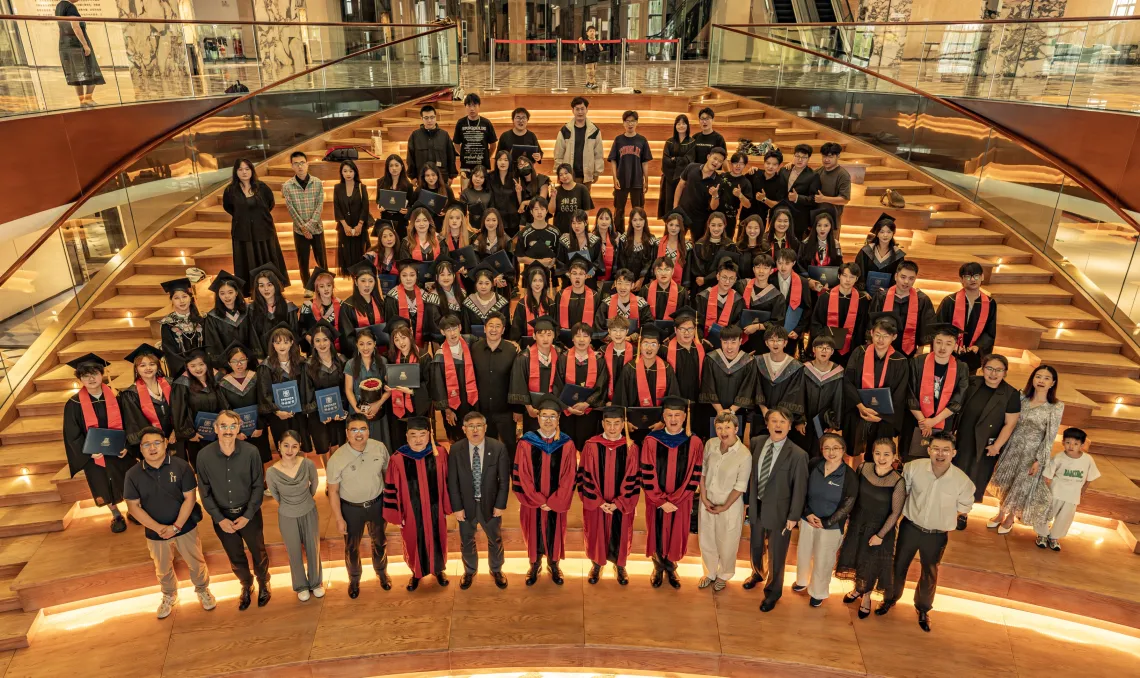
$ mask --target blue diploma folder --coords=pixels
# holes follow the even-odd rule
[[[278,410],[289,413],[299,413],[302,411],[298,384],[296,380],[290,381],[272,385],[273,396],[275,405]]]
[[[245,435],[247,438],[252,437],[253,433],[257,430],[258,416],[258,405],[253,405],[233,410],[242,418],[240,433]]]
[[[894,409],[890,389],[886,388],[872,388],[870,389],[859,389],[859,394],[864,406],[874,410],[877,414],[885,416],[894,415]]]
[[[586,401],[593,394],[594,389],[588,387],[571,384],[566,384],[559,398],[565,405],[573,406]]]
[[[99,454],[118,456],[120,452],[126,448],[125,432],[121,430],[97,428],[91,428],[87,431],[82,453],[93,456]]]
[[[195,416],[195,427],[198,433],[204,440],[213,441],[217,439],[214,428],[214,424],[218,416],[218,413],[198,412]]]
[[[885,289],[891,286],[891,275],[884,272],[873,271],[867,273],[866,286],[866,290],[872,297],[881,289]]]
[[[790,332],[794,330],[799,323],[804,311],[804,306],[802,303],[799,307],[795,309],[788,308],[784,320],[784,329]]]
[[[326,423],[338,417],[346,415],[341,398],[339,387],[331,387],[316,391],[315,396],[316,401],[321,423]]]

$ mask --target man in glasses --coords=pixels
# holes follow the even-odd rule
[[[958,292],[946,296],[940,303],[937,314],[940,323],[951,323],[961,331],[956,352],[959,358],[966,364],[971,375],[975,375],[982,364],[982,358],[992,352],[995,343],[997,323],[997,302],[981,291],[981,285],[984,276],[982,266],[974,261],[960,265],[959,274],[962,287]]]
[[[199,452],[196,467],[203,506],[214,522],[214,529],[230,562],[231,568],[242,587],[238,610],[245,610],[251,605],[254,574],[258,583],[258,607],[264,606],[270,601],[269,562],[264,539],[261,508],[265,487],[263,468],[258,449],[251,444],[237,438],[241,425],[241,417],[235,411],[223,410],[213,423],[217,439]],[[253,574],[246,556],[246,548],[253,560]]]
[[[340,533],[344,535],[346,568],[349,576],[348,596],[355,599],[359,596],[362,570],[360,544],[366,526],[371,544],[372,565],[383,590],[391,590],[391,580],[387,573],[385,526],[381,505],[385,474],[389,461],[389,452],[384,444],[369,437],[369,421],[363,414],[353,413],[347,419],[347,442],[334,452],[326,465],[326,476],[330,507]]]
[[[534,132],[527,130],[530,117],[529,111],[523,107],[518,107],[512,111],[512,127],[501,134],[498,139],[497,150],[505,150],[510,151],[515,146],[530,146],[539,149],[539,142]],[[531,159],[536,163],[541,163],[542,152],[531,152]]]
[[[452,509],[459,525],[464,573],[460,583],[460,589],[468,589],[472,584],[478,568],[478,553],[475,539],[477,528],[481,527],[487,539],[489,568],[495,584],[501,589],[507,587],[507,580],[501,571],[504,560],[504,548],[500,532],[503,514],[511,487],[510,471],[513,461],[503,443],[496,439],[487,437],[487,420],[481,412],[473,411],[465,415],[462,426],[464,437],[454,443],[449,452],[448,471],[448,489]]]

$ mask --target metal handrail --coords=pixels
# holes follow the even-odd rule
[[[904,26],[960,25],[967,24],[971,25],[1049,23],[1097,22],[1116,21],[1135,21],[1140,20],[1140,15],[1128,16],[1072,17],[1044,17],[1025,19],[1008,18],[1004,19],[980,19],[964,21],[941,21],[931,20],[907,22],[862,22],[856,21],[834,22],[798,22],[794,24],[768,23],[713,24],[722,28],[755,28],[759,27],[772,28],[827,27],[890,26]]]
[[[432,28],[444,25],[451,25],[451,22],[435,22],[426,24],[410,23],[359,23],[337,22],[288,22],[237,20],[216,21],[193,19],[168,19],[141,17],[133,18],[109,17],[87,17],[27,15],[14,15],[0,14],[0,20],[57,22],[64,21],[100,23],[140,23],[210,25],[294,26],[300,27],[307,26],[369,28]]]

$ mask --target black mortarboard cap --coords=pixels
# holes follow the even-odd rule
[[[569,259],[567,267],[567,270],[577,267],[579,267],[589,274],[593,271],[594,263],[588,256],[580,252],[575,252]]]
[[[824,203],[810,212],[810,222],[814,228],[814,226],[819,216],[825,214],[830,217],[833,227],[838,226],[837,221],[838,221],[837,214],[835,207],[828,203]]]
[[[899,316],[895,313],[890,311],[882,312],[878,312],[870,313],[868,318],[869,326],[873,326],[875,322],[881,318],[890,318],[894,323],[896,330],[895,334],[897,334],[901,331],[900,320]]]
[[[168,295],[172,295],[175,291],[182,290],[192,294],[193,290],[193,286],[190,280],[186,276],[181,278],[165,281],[161,283],[161,287]]]
[[[479,272],[486,271],[492,281],[500,274],[488,261],[484,260],[474,267],[469,269],[466,276],[469,279],[473,282],[477,280]]]
[[[371,260],[365,259],[350,267],[349,270],[354,279],[362,276],[366,274],[375,277],[377,274],[376,269]],[[315,280],[316,276],[315,273],[311,279],[311,280]]]
[[[390,345],[391,340],[390,331],[390,327],[391,323],[378,323],[362,328],[368,330],[373,336],[378,347],[384,347]]]
[[[873,224],[877,224],[881,222],[890,222],[893,228],[896,218],[885,212],[882,212]]]
[[[538,243],[527,250],[524,254],[524,256],[534,259],[538,259],[553,258],[555,255],[554,251],[546,243]]]
[[[691,320],[696,321],[698,315],[696,309],[688,306],[677,308],[673,315],[673,320],[675,325],[685,320]]]
[[[665,215],[664,220],[666,222],[675,214],[679,216],[682,220],[684,228],[687,229],[691,228],[692,220],[682,208],[674,208]]]
[[[927,336],[933,341],[933,338],[938,335],[947,335],[957,339],[963,331],[951,323],[934,323],[925,328]]]
[[[407,430],[430,430],[430,423],[427,417],[419,416],[414,416],[407,419]]]
[[[227,345],[222,354],[224,356],[229,354],[232,349],[240,349],[247,359],[247,369],[252,370],[256,368],[258,362],[250,349],[245,344],[235,341]]]
[[[640,336],[641,340],[651,339],[660,342],[662,335],[661,329],[654,324],[650,323],[640,327]]]
[[[102,370],[111,364],[107,361],[94,353],[89,353],[69,361],[66,364],[73,368],[78,370],[81,366],[86,364],[95,366]]]
[[[625,414],[624,409],[621,407],[611,406],[603,409],[602,414],[602,419],[625,419]]]
[[[552,316],[544,315],[535,318],[529,322],[536,332],[549,330],[550,331],[557,331],[557,324]]]
[[[244,288],[245,284],[244,280],[222,269],[214,278],[209,287],[210,291],[217,293],[223,284],[229,283],[240,292]]]
[[[250,276],[251,281],[256,281],[259,275],[268,272],[272,273],[280,284],[284,279],[282,274],[274,264],[265,264],[251,271]]]
[[[308,281],[305,286],[305,289],[309,291],[315,291],[317,280],[320,276],[325,275],[331,276],[335,279],[335,274],[323,267],[317,266],[313,271]]]
[[[687,411],[689,403],[689,401],[684,398],[677,396],[666,396],[662,401],[662,409],[681,410]]]
[[[553,410],[560,412],[566,408],[566,405],[559,400],[555,395],[548,395],[540,399],[536,409],[540,410]]]
[[[133,363],[135,359],[141,356],[148,355],[152,356],[157,359],[162,359],[165,355],[162,350],[148,343],[142,343],[123,359],[127,362]]]
[[[731,262],[735,266],[735,270],[739,275],[741,255],[739,252],[725,251],[721,251],[716,254],[715,259],[714,270],[718,272],[725,267],[726,262]]]

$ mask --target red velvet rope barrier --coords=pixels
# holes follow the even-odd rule
[[[490,42],[501,44],[555,44],[557,40],[515,40],[493,39]]]

